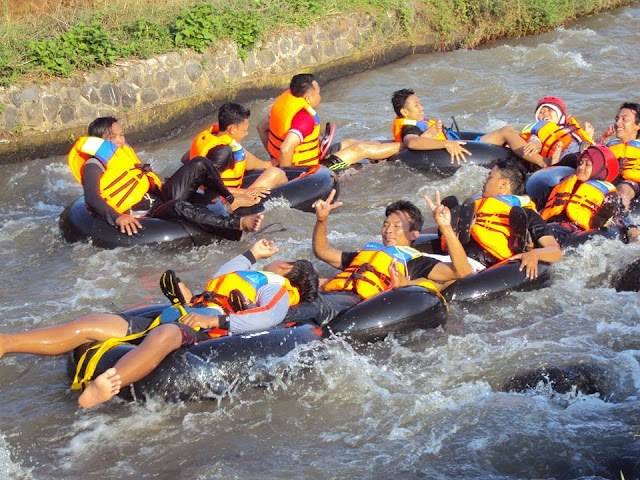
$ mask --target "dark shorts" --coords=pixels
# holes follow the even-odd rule
[[[174,324],[180,328],[182,338],[181,343],[181,347],[189,346],[201,341],[208,340],[209,336],[203,331],[196,331],[190,327],[180,323],[176,323]],[[130,335],[142,332],[147,329],[153,320],[147,317],[124,314],[120,314],[129,324],[127,335]]]

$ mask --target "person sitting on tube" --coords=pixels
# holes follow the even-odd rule
[[[617,190],[621,197],[625,211],[629,211],[632,201],[640,196],[640,103],[625,102],[621,105],[615,118],[614,124],[609,126],[600,138],[600,142],[605,144],[614,154],[620,163],[621,171],[619,177],[613,182],[616,186]],[[610,139],[615,134],[616,139]],[[636,232],[634,236],[637,236],[637,227]]]
[[[120,388],[144,378],[172,351],[229,332],[236,334],[267,329],[282,322],[290,306],[300,302],[310,302],[317,296],[318,276],[312,264],[306,260],[276,260],[264,266],[262,271],[252,271],[250,266],[258,260],[269,258],[279,251],[273,242],[262,238],[247,251],[223,265],[208,283],[203,293],[196,296],[169,270],[161,276],[161,287],[174,306],[166,308],[156,320],[125,314],[101,313],[89,314],[70,322],[16,334],[0,334],[0,358],[9,353],[25,353],[41,355],[60,355],[89,342],[103,342],[139,333],[145,336],[142,342],[119,359],[115,366],[96,377],[92,382],[76,379],[73,388],[79,389],[86,386],[78,401],[80,406],[88,408],[107,401],[119,393]]]
[[[559,245],[548,226],[536,211],[534,202],[525,193],[525,173],[517,159],[499,160],[490,172],[484,184],[481,196],[468,199],[460,206],[456,197],[448,197],[442,200],[454,213],[454,228],[460,241],[469,257],[488,267],[505,260],[521,260],[520,271],[525,270],[527,278],[536,278],[538,274],[538,265],[540,261],[551,263],[559,261],[563,256]],[[432,242],[428,248],[433,253],[448,252],[448,239],[443,238]]]
[[[593,145],[588,148],[578,157],[576,173],[565,179],[552,189],[544,207],[540,213],[551,229],[554,236],[562,246],[570,235],[583,232],[587,230],[602,228],[619,213],[621,206],[620,197],[611,181],[617,177],[619,172],[619,163],[609,148],[599,145]]]
[[[573,159],[577,156],[582,142],[593,143],[594,130],[591,124],[586,122],[583,129],[576,119],[568,114],[564,103],[559,97],[544,97],[538,103],[535,110],[535,122],[526,126],[520,133],[511,126],[506,126],[482,136],[477,141],[509,147],[516,156],[540,168],[557,164],[563,157],[569,154],[574,154]]]
[[[411,150],[427,150],[446,149],[451,157],[451,163],[457,163],[466,162],[466,155],[472,155],[464,146],[466,142],[447,138],[440,120],[436,120],[425,117],[423,106],[413,90],[409,89],[402,89],[394,92],[391,100],[396,116],[392,129],[394,140],[401,143]]]
[[[195,193],[200,185],[206,185],[211,192],[226,199],[230,204],[232,210],[241,206],[250,206],[260,201],[243,197],[235,198],[222,182],[219,171],[203,156],[181,167],[163,183],[147,164],[142,164],[133,150],[126,142],[125,135],[116,118],[112,117],[99,117],[89,125],[88,135],[77,140],[68,155],[68,163],[73,175],[83,187],[85,202],[94,215],[98,216],[127,235],[135,235],[142,226],[137,217],[149,215],[161,218],[177,217],[199,225],[205,230],[210,228],[232,239],[239,239],[242,231],[257,231],[262,220],[262,215],[252,215],[241,217],[233,215],[223,219],[196,202]]]
[[[365,159],[380,160],[391,157],[400,151],[401,145],[395,142],[361,141],[349,138],[334,144],[324,146],[323,142],[330,141],[330,135],[320,140],[320,121],[316,110],[321,102],[320,86],[313,74],[299,74],[292,77],[289,88],[278,97],[271,106],[269,114],[257,126],[258,133],[264,146],[270,154],[274,163],[281,167],[307,167],[320,163],[335,171],[342,170]]]
[[[423,213],[412,203],[405,200],[396,201],[387,206],[381,230],[382,243],[368,242],[360,251],[342,251],[332,246],[327,238],[327,224],[329,215],[343,203],[333,203],[335,189],[326,200],[315,201],[316,221],[313,233],[312,247],[315,257],[342,271],[322,284],[320,294],[314,302],[299,305],[292,309],[287,317],[288,322],[306,318],[315,318],[320,325],[325,325],[337,315],[372,296],[395,287],[410,285],[420,285],[435,291],[439,291],[459,279],[472,273],[473,269],[451,226],[451,214],[448,208],[440,203],[439,193],[433,202],[429,197],[425,197],[440,231],[450,244],[450,261],[446,262],[427,257],[410,246],[419,235],[423,225]]]
[[[272,166],[270,162],[261,160],[239,144],[248,135],[250,110],[237,103],[224,103],[218,111],[218,123],[206,128],[195,137],[189,151],[185,152],[182,158],[183,163],[198,157],[206,157],[215,165],[221,173],[222,180],[231,193],[235,195],[247,194],[256,198],[263,198],[274,188],[287,183],[287,177],[284,171],[277,167]],[[245,171],[264,169],[258,178],[247,188],[242,188],[242,183]]]

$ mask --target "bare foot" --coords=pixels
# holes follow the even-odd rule
[[[84,408],[90,408],[94,406],[107,401],[119,393],[121,386],[121,378],[117,373],[115,368],[110,368],[94,379],[79,397],[78,400],[79,405]]]
[[[250,215],[242,217],[240,221],[240,230],[250,232],[255,232],[259,229],[263,219],[265,215],[259,214],[253,214],[255,215]]]

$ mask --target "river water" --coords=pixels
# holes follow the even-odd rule
[[[552,287],[473,305],[452,305],[446,328],[390,337],[376,344],[357,348],[337,338],[325,343],[325,351],[308,370],[297,354],[261,365],[273,379],[264,386],[244,388],[258,374],[250,372],[220,401],[185,404],[112,402],[89,411],[80,411],[66,375],[64,357],[7,356],[0,361],[0,477],[18,479],[192,478],[197,479],[317,478],[354,479],[480,478],[487,479],[556,478],[619,478],[617,460],[640,458],[640,398],[640,317],[637,293],[616,293],[609,285],[614,272],[640,256],[640,245],[626,245],[614,240],[598,240],[569,253],[554,269]],[[453,114],[465,130],[489,130],[509,123],[518,126],[531,122],[536,101],[546,95],[560,96],[580,122],[591,121],[599,133],[611,122],[622,100],[638,101],[640,9],[640,5],[590,17],[540,36],[492,43],[478,50],[414,56],[324,85],[320,118],[337,122],[339,137],[389,139],[392,114],[389,97],[396,88],[414,87],[430,116],[446,120]],[[67,246],[58,233],[57,219],[65,206],[81,193],[61,156],[17,165],[4,165],[0,186],[0,260],[3,265],[0,299],[3,332],[13,332],[60,323],[94,311],[113,311],[164,300],[156,284],[161,272],[170,267],[197,289],[226,258],[244,251],[256,237],[187,251],[168,252],[137,248],[103,251],[86,244]],[[467,165],[449,179],[412,172],[398,163],[369,165],[341,176],[343,206],[331,216],[331,239],[340,249],[354,249],[378,236],[385,204],[406,197],[426,209],[422,194],[439,191],[464,198],[479,193],[487,171]],[[602,394],[558,394],[543,386],[524,393],[504,393],[501,388],[512,375],[545,366],[579,364],[588,364],[595,372]],[[265,221],[287,229],[271,234],[288,257],[312,258],[309,241],[315,217],[273,203]],[[135,148],[160,174],[171,174],[194,134],[213,121],[208,117],[167,139]],[[271,99],[250,103],[254,125],[265,114]],[[264,156],[254,131],[244,146]],[[315,262],[324,274],[331,270]]]

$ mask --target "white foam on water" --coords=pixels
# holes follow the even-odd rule
[[[34,478],[31,473],[31,470],[23,467],[18,463],[14,462],[11,457],[11,451],[10,447],[6,441],[4,435],[0,434],[0,477],[10,480],[30,480]]]

